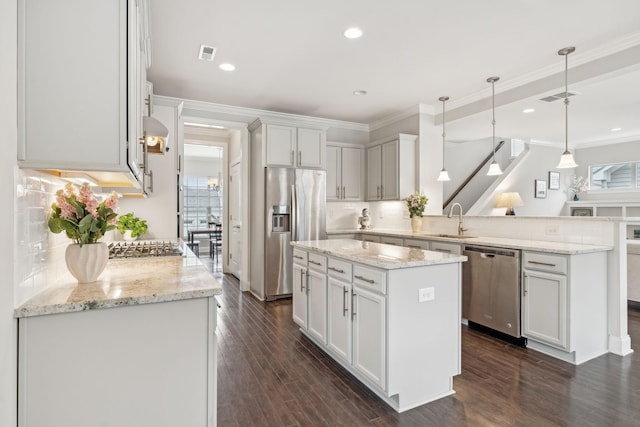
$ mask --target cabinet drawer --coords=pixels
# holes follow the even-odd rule
[[[454,254],[458,254],[458,255],[462,253],[461,249],[461,245],[457,244],[443,242],[437,241],[432,241],[430,247],[431,250],[434,251]]]
[[[293,250],[293,262],[297,264],[299,264],[305,266],[307,265],[308,253],[305,251],[295,248]]]
[[[401,238],[391,237],[385,236],[381,236],[380,241],[381,243],[399,246],[403,246],[403,239]]]
[[[523,268],[533,270],[552,272],[552,273],[567,274],[567,258],[563,256],[559,255],[537,253],[527,252],[523,252]]]
[[[402,244],[406,247],[425,250],[429,250],[430,248],[429,241],[424,240],[410,239],[404,239],[404,244]]]
[[[387,280],[386,272],[381,270],[377,270],[359,265],[353,265],[353,283],[376,291],[383,294],[386,294]]]
[[[351,283],[352,281],[352,264],[347,262],[331,258],[329,258],[327,262],[328,262],[328,274],[330,277],[334,277],[346,282]]]
[[[308,265],[309,269],[323,273],[327,273],[327,260],[326,256],[320,255],[313,253],[308,253]]]

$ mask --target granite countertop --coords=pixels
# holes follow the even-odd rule
[[[89,284],[80,284],[68,273],[58,281],[30,299],[13,312],[16,318],[108,308],[173,301],[214,296],[222,293],[222,287],[209,271],[191,251],[185,250],[186,256],[168,256],[164,257],[111,260],[96,282]]]
[[[613,246],[601,245],[596,245],[561,242],[516,239],[497,237],[492,237],[482,236],[461,238],[456,236],[450,235],[443,236],[436,233],[414,233],[410,231],[378,229],[362,230],[353,229],[351,230],[334,230],[326,232],[328,235],[337,234],[372,234],[404,238],[431,240],[446,241],[454,243],[526,250],[541,252],[571,255],[606,251],[613,250]]]
[[[368,265],[388,270],[415,267],[463,262],[467,260],[466,256],[423,250],[419,249],[345,239],[333,239],[331,240],[320,240],[291,242],[292,246],[302,249],[316,252]]]

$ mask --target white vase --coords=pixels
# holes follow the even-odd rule
[[[71,274],[82,284],[95,282],[105,268],[108,261],[109,251],[107,244],[102,242],[81,245],[77,244],[72,244],[67,247],[65,254],[65,259],[67,267]]]
[[[422,230],[422,220],[423,218],[419,216],[414,216],[412,217],[411,218],[411,226],[413,233],[420,233]]]
[[[136,237],[132,237],[132,230],[125,230],[123,237],[124,240],[129,242],[134,241],[137,239],[137,235]]]

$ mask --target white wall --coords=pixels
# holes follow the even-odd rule
[[[0,269],[4,278],[0,283],[0,426],[14,426],[18,423],[16,418],[17,394],[17,321],[13,318],[14,300],[14,286],[13,271],[14,249],[13,241],[14,233],[14,171],[17,155],[17,39],[17,2],[3,1],[0,5],[0,83],[0,140],[2,155],[0,157],[0,198],[3,206],[0,224],[0,235],[10,239],[8,244],[0,245]]]
[[[496,189],[489,194],[484,194],[481,204],[474,206],[473,215],[504,215],[506,208],[495,208],[496,199],[502,192],[518,192],[523,200],[524,206],[514,208],[518,216],[557,216],[562,214],[568,197],[566,189],[573,171],[566,169],[557,169],[556,167],[563,151],[562,147],[552,147],[529,144],[529,151],[522,154],[523,158],[517,160],[512,169],[506,169],[504,175],[500,177]],[[555,171],[560,173],[560,190],[547,190],[546,198],[535,198],[534,188],[535,180],[542,180],[548,182],[549,171]]]
[[[425,214],[438,214],[442,212],[443,194],[443,186],[441,182],[436,181],[442,166],[442,128],[434,126],[434,116],[422,113],[420,114],[419,146],[419,153],[417,157],[418,163],[416,170],[418,175],[419,191],[423,192],[428,198],[428,203],[425,209]]]

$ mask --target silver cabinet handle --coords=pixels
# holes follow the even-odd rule
[[[294,255],[294,258],[303,260],[304,258],[304,257],[296,255]]]
[[[356,298],[356,293],[353,291],[352,290],[351,297],[352,295],[351,302],[351,314],[352,320],[356,315],[354,305]]]
[[[384,196],[384,188],[381,184],[380,189],[380,198],[382,199]]]
[[[292,149],[290,152],[290,163],[293,164],[294,164],[294,152]]]
[[[338,185],[336,188],[336,196],[339,200],[340,196],[340,188]]]
[[[311,260],[308,261],[308,262],[315,265],[322,266],[322,263]]]
[[[303,292],[304,292],[304,271],[305,270],[301,269],[301,282],[300,291]]]
[[[526,296],[528,291],[527,290],[528,276],[525,274],[523,274],[524,281],[523,292],[523,296]]]
[[[422,249],[420,246],[416,245],[407,245],[407,247],[411,248]]]
[[[302,153],[300,150],[298,153],[298,165],[301,165],[302,164],[301,157]]]
[[[344,270],[335,268],[330,266],[329,268],[328,266],[328,269],[339,273],[344,274],[345,272]]]
[[[355,274],[354,278],[359,279],[366,282],[373,284],[375,283],[375,280],[371,279],[368,279],[362,276],[356,275]]]
[[[543,262],[535,261],[527,261],[528,263],[538,265],[553,267],[556,267],[556,264]]]
[[[348,310],[346,306],[346,296],[348,292],[348,289],[345,287],[343,287],[343,317],[346,317],[346,312],[347,314]]]
[[[342,198],[344,201],[345,197],[345,188],[343,185],[342,190]]]
[[[451,253],[452,251],[447,249],[443,249],[438,248],[434,249],[433,250],[435,251],[445,253]]]

